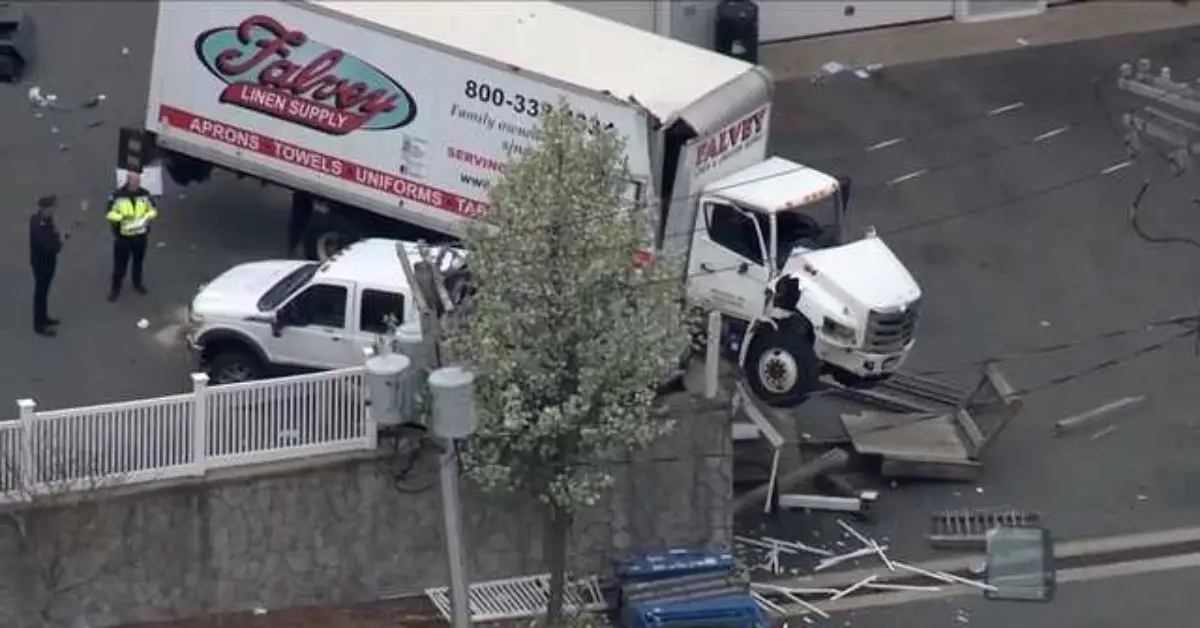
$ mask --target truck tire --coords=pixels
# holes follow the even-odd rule
[[[19,56],[9,53],[0,53],[0,82],[4,82],[16,84],[20,82],[23,76],[25,63]]]
[[[794,407],[800,405],[819,385],[822,363],[813,349],[811,336],[795,325],[786,325],[774,330],[767,330],[754,336],[748,349],[743,367],[744,374],[752,391],[767,404],[774,407]]]
[[[324,261],[337,252],[363,238],[362,230],[354,222],[332,212],[327,214],[314,213],[305,232],[303,243],[305,257],[311,260]]]
[[[238,346],[216,347],[211,358],[208,362],[207,373],[213,385],[238,383],[260,379],[264,373],[264,369],[259,359],[249,350]]]

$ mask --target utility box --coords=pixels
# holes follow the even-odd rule
[[[407,399],[408,387],[404,385],[411,365],[409,358],[401,354],[388,352],[371,358],[365,363],[370,404],[370,410],[378,426],[383,427],[390,427],[413,421],[416,417],[404,416],[411,406]]]
[[[751,0],[723,0],[718,4],[715,22],[715,48],[717,52],[752,64],[757,64],[759,43],[759,6]]]
[[[26,71],[32,65],[34,58],[34,29],[32,21],[22,9],[10,3],[0,3],[0,82],[16,83],[20,82]]]

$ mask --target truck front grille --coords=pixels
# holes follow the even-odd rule
[[[864,349],[869,352],[876,353],[895,353],[900,351],[911,342],[915,334],[915,329],[919,315],[920,300],[916,300],[908,305],[903,311],[884,312],[871,310],[868,319]]]

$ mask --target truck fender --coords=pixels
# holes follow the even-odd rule
[[[263,364],[270,364],[270,360],[258,342],[245,333],[230,329],[217,328],[204,332],[196,341],[203,352],[208,346],[227,343],[243,346],[250,350]]]
[[[777,331],[779,328],[779,322],[773,319],[760,319],[747,326],[747,330],[739,348],[738,363],[739,367],[744,367],[749,348],[755,336],[759,332],[762,327],[770,327],[771,331]]]

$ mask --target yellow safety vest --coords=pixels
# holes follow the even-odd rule
[[[106,217],[108,221],[118,224],[121,236],[133,236],[145,234],[148,229],[149,221],[157,217],[157,212],[149,198],[144,196],[136,197],[119,197],[113,200]]]

